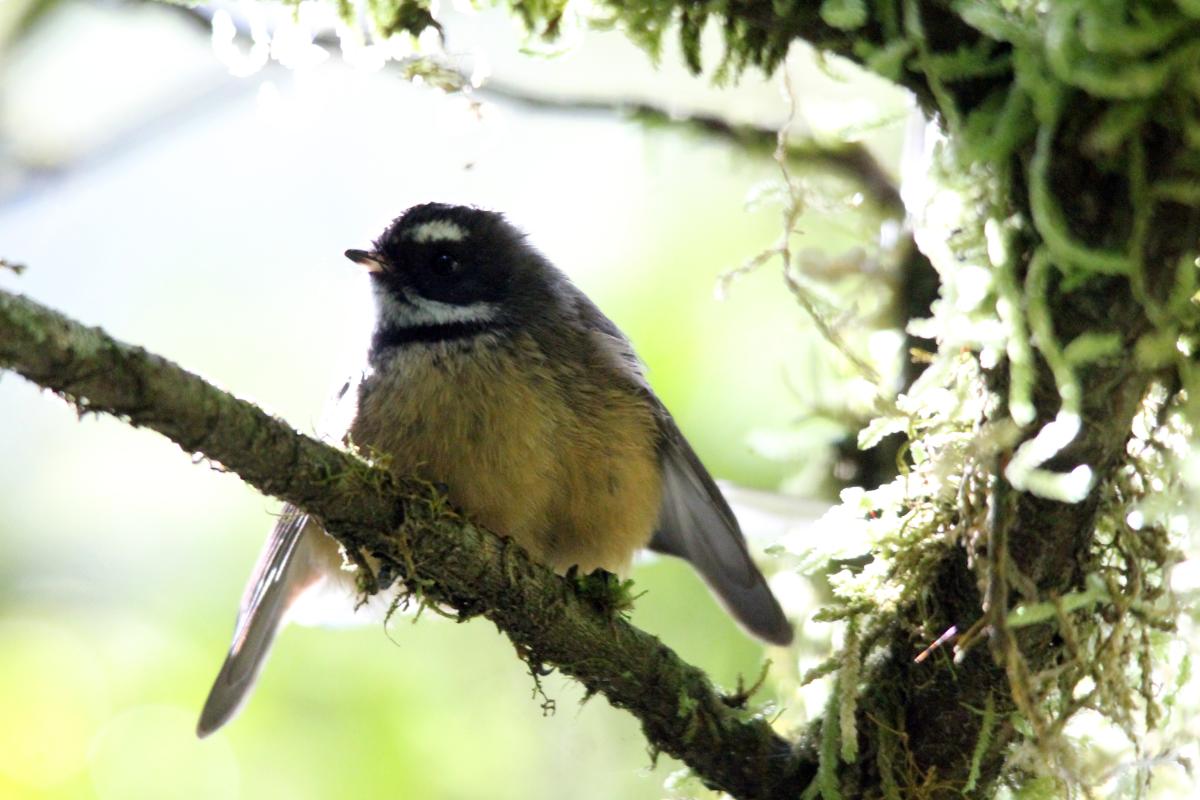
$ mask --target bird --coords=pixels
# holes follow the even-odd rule
[[[689,561],[737,622],[751,634],[773,645],[789,645],[793,629],[750,554],[733,511],[652,387],[626,335],[501,213],[472,206],[425,203],[402,212],[368,250],[348,249],[345,256],[368,271],[377,315],[364,370],[355,390],[342,389],[355,406],[343,443],[361,452],[383,455],[387,468],[399,475],[416,475],[444,487],[450,501],[476,523],[520,545],[531,558],[559,572],[627,574],[635,553],[644,548]],[[286,503],[257,562],[242,599],[232,644],[203,708],[197,728],[201,738],[217,730],[238,712],[253,686],[282,623],[316,595],[352,607],[358,590],[335,540],[322,529],[320,519]]]

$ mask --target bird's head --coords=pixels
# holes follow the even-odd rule
[[[558,273],[526,242],[525,235],[498,213],[472,207],[430,203],[412,207],[392,222],[370,250],[347,250],[345,256],[369,269],[380,311],[380,326],[408,328],[470,323],[481,325],[490,323],[510,325],[516,322],[513,311],[552,286]]]

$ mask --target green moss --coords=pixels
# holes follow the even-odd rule
[[[850,31],[860,28],[865,25],[868,19],[868,11],[864,0],[823,0],[820,9],[821,19],[827,24],[837,29]]]
[[[618,576],[600,568],[585,575],[579,575],[576,569],[572,567],[567,576],[573,583],[578,595],[607,616],[627,618],[631,612],[635,601],[642,593],[635,593],[633,580],[621,580]]]
[[[430,27],[441,33],[441,26],[432,15],[429,0],[366,0],[373,21],[380,34],[386,37],[400,33],[406,33],[416,37]]]
[[[996,728],[997,720],[994,697],[989,695],[982,715],[982,719],[974,748],[972,752],[969,771],[965,782],[961,790],[963,795],[968,795],[975,790],[980,777],[982,763],[991,746],[991,740]]]
[[[1108,433],[1107,452],[1096,447],[1097,375],[1123,369],[1133,387],[1147,382],[1135,369],[1173,372],[1179,385],[1196,378],[1184,354],[1197,337],[1195,217],[1200,206],[1200,139],[1195,102],[1200,26],[1187,8],[1165,3],[1122,4],[1081,0],[1044,6],[1021,2],[956,4],[962,19],[985,36],[974,41],[934,37],[928,8],[913,1],[885,20],[880,3],[873,10],[884,41],[861,38],[853,51],[889,76],[920,72],[949,137],[933,156],[938,199],[957,198],[957,214],[926,221],[930,257],[946,288],[929,330],[945,342],[924,376],[864,440],[894,429],[909,433],[909,475],[878,491],[842,499],[873,544],[876,562],[864,573],[835,575],[838,604],[815,615],[821,621],[845,621],[866,640],[895,628],[933,638],[948,626],[926,600],[956,551],[967,549],[980,586],[992,581],[996,561],[1017,556],[988,550],[990,482],[1003,473],[1025,490],[1020,503],[1051,492],[1062,499],[1102,498],[1077,569],[1085,579],[1043,595],[1018,573],[1005,578],[1026,601],[1013,624],[1055,626],[1071,659],[1051,683],[1037,671],[1055,657],[1022,650],[1019,637],[1005,639],[1011,697],[990,697],[957,791],[974,792],[990,780],[1002,708],[1016,704],[1031,724],[1024,726],[1025,753],[1074,781],[1065,791],[1087,783],[1061,737],[1066,721],[1080,709],[1073,690],[1086,681],[1100,687],[1088,698],[1123,731],[1151,728],[1162,718],[1151,688],[1155,632],[1171,625],[1167,587],[1159,580],[1172,559],[1166,516],[1132,534],[1125,520],[1153,485],[1183,492],[1174,461],[1188,435],[1166,422],[1184,398],[1146,400],[1142,438],[1174,442],[1163,450],[1124,444],[1130,430]],[[885,796],[906,796],[932,779],[899,764],[902,740],[886,728],[877,738],[876,763]],[[1044,466],[1082,442],[1107,460],[1089,465],[1090,482]],[[1002,473],[1015,447],[1057,414],[1066,436],[1043,436],[1036,456],[1028,449],[1021,470]],[[1088,306],[1107,292],[1132,294],[1133,315],[1117,322]],[[1162,264],[1161,246],[1179,212],[1190,216],[1189,233]],[[849,635],[847,649],[813,672],[813,677],[840,669],[842,689],[858,643]],[[967,277],[984,282],[983,302],[967,308],[953,293]],[[848,713],[842,705],[839,730],[820,729],[821,752],[835,735],[847,762]],[[869,708],[903,707],[884,685]],[[1134,353],[1129,332],[1148,322]],[[1080,210],[1083,202],[1097,203],[1090,219]]]
[[[858,620],[852,617],[848,624],[837,680],[839,738],[841,742],[840,758],[843,762],[849,764],[855,762],[858,756],[858,743],[857,710],[859,694],[859,678],[861,667],[861,644]]]
[[[804,796],[820,797],[824,800],[843,800],[838,774],[839,746],[841,742],[841,727],[838,713],[841,700],[839,687],[835,685],[824,710],[822,719],[818,771],[812,785]]]

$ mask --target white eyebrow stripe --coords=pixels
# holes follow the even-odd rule
[[[456,223],[446,220],[434,220],[415,226],[405,237],[413,242],[424,243],[442,241],[460,242],[467,238],[468,232]]]

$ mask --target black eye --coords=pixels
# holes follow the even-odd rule
[[[431,271],[440,276],[451,276],[456,274],[461,271],[461,265],[453,256],[444,252],[435,255],[431,264]]]

